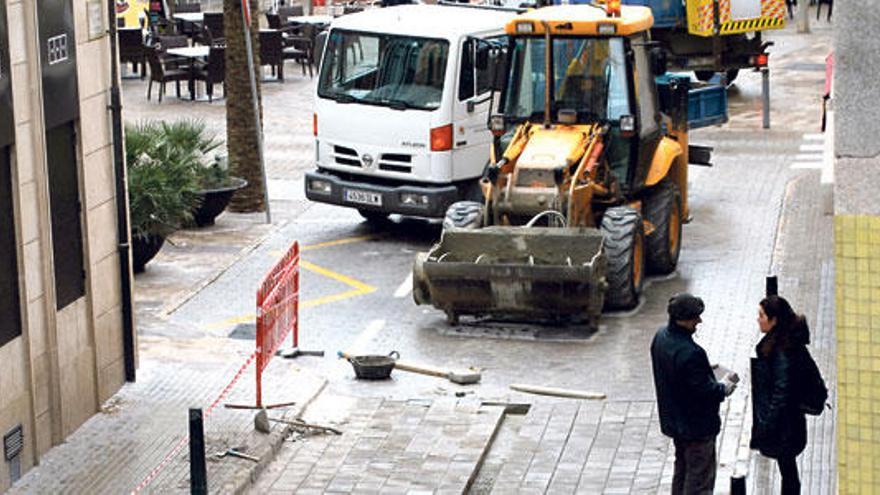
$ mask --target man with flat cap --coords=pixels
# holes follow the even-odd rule
[[[716,468],[715,440],[721,425],[719,414],[720,403],[735,390],[737,378],[734,374],[727,375],[720,381],[716,380],[705,351],[693,339],[693,335],[702,321],[701,316],[705,307],[701,299],[685,292],[672,296],[667,307],[669,323],[658,330],[651,345],[651,354],[655,387],[662,433],[674,440],[675,458],[672,494],[712,494],[714,489]]]

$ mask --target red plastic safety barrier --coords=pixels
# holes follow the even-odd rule
[[[256,294],[257,313],[256,330],[256,406],[262,408],[262,373],[288,334],[292,332],[293,347],[298,345],[299,264],[300,256],[298,244],[295,242],[283,257],[265,277]]]

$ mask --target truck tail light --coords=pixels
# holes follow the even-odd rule
[[[768,56],[766,53],[762,53],[756,57],[756,65],[763,67],[768,65]]]
[[[313,113],[313,134],[316,138],[318,134],[318,118],[316,113]]]
[[[430,147],[431,151],[448,151],[452,149],[453,133],[453,127],[451,123],[447,125],[431,129],[430,134]]]

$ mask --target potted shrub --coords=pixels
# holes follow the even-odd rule
[[[247,185],[247,181],[230,175],[225,157],[216,156],[214,161],[211,165],[199,167],[197,173],[199,180],[199,187],[200,203],[193,213],[193,218],[196,225],[200,227],[213,225],[216,217],[225,210],[235,192]]]
[[[199,203],[193,212],[193,220],[198,227],[213,225],[216,217],[225,210],[234,193],[247,185],[246,181],[240,178],[230,176],[226,160],[215,154],[212,161],[208,156],[221,146],[222,142],[206,132],[206,126],[203,121],[185,119],[170,123],[162,122],[161,126],[165,142],[188,161],[193,168],[197,178]]]
[[[146,263],[159,251],[167,236],[192,218],[192,210],[198,206],[198,177],[193,162],[193,153],[173,145],[168,138],[165,124],[153,122],[143,122],[134,125],[126,124],[126,147],[133,267],[136,273],[143,271]]]

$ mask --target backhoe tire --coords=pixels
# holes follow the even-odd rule
[[[655,228],[646,237],[646,263],[648,272],[658,274],[668,274],[675,270],[679,257],[681,244],[682,220],[682,213],[681,196],[676,186],[666,179],[649,191],[643,202],[643,212],[645,220]]]
[[[443,229],[451,228],[478,229],[483,226],[483,204],[475,201],[459,201],[454,203],[448,208],[443,221]]]
[[[644,230],[641,215],[635,209],[625,206],[610,208],[604,213],[600,228],[604,236],[604,242],[607,259],[607,269],[606,280],[608,285],[605,296],[604,308],[613,310],[630,309],[638,304],[644,281]]]

